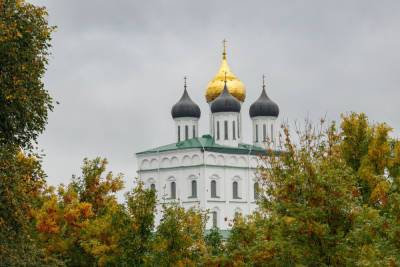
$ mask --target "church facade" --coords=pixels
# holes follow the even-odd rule
[[[145,186],[156,191],[157,197],[160,202],[179,202],[184,208],[197,207],[209,211],[209,219],[207,223],[207,229],[217,227],[222,230],[230,229],[235,213],[250,214],[256,207],[259,185],[256,175],[256,170],[259,163],[259,156],[266,154],[266,146],[273,144],[276,138],[279,109],[278,105],[270,99],[266,93],[264,81],[261,91],[261,95],[250,107],[248,112],[242,111],[242,105],[246,97],[246,90],[244,85],[231,71],[227,62],[225,44],[220,68],[216,75],[208,84],[205,94],[206,101],[209,105],[209,132],[203,135],[199,134],[198,124],[201,114],[200,108],[190,97],[188,93],[185,79],[183,94],[180,100],[172,107],[171,114],[174,121],[176,139],[173,143],[163,146],[136,153],[139,179],[143,181]],[[246,115],[252,120],[252,144],[243,144],[242,139],[242,119]],[[161,215],[158,211],[156,218],[156,222],[160,221]]]

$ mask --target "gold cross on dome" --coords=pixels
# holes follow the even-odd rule
[[[223,58],[226,59],[226,46],[227,40],[225,39],[223,39],[222,43],[223,41]]]

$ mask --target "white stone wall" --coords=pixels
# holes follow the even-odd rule
[[[175,130],[176,142],[183,141],[187,139],[195,138],[198,137],[198,118],[188,117],[180,117],[182,118],[178,118],[174,119],[175,123]],[[187,127],[188,131],[188,138],[186,138],[185,128]]]
[[[222,145],[236,147],[240,144],[242,139],[240,113],[234,112],[220,112],[212,114],[212,118],[213,130],[212,135],[216,143]],[[225,134],[225,122],[227,122],[227,134]],[[233,123],[235,126],[235,130],[233,130]],[[218,133],[218,123],[219,125],[219,136]]]
[[[265,147],[267,143],[264,139],[264,124],[265,126],[265,136],[266,140],[270,140],[274,145],[276,143],[278,131],[277,127],[278,125],[276,122],[276,117],[262,116],[252,117],[253,139],[253,145],[261,147]],[[257,133],[258,130],[258,135]]]
[[[235,212],[240,212],[245,215],[248,214],[256,208],[254,197],[255,169],[258,164],[258,160],[256,156],[247,155],[225,154],[205,151],[204,153],[199,149],[185,149],[181,150],[168,152],[138,155],[139,177],[145,184],[148,188],[153,182],[156,186],[158,201],[178,201],[183,207],[188,208],[195,206],[211,211],[216,211],[218,216],[217,225],[220,229],[229,229]],[[191,198],[191,180],[197,180],[197,198]],[[170,200],[170,185],[173,180],[176,184],[176,200]],[[211,180],[215,180],[217,184],[217,194],[218,198],[211,198]],[[240,199],[233,199],[233,182],[238,181],[238,191]],[[212,227],[212,219],[210,218],[207,225],[207,229]],[[160,212],[157,212],[156,221],[158,223],[161,217]]]

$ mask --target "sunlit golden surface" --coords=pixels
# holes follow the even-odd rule
[[[227,63],[226,59],[225,52],[222,61],[221,66],[216,75],[208,84],[205,95],[207,102],[210,102],[220,95],[223,90],[224,84],[225,73],[226,73],[227,85],[229,92],[237,99],[242,102],[244,102],[246,94],[246,90],[244,85],[231,71]]]

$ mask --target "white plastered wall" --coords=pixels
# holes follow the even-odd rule
[[[255,172],[258,162],[256,156],[250,155],[218,153],[206,151],[204,152],[200,149],[185,149],[176,151],[138,155],[139,177],[145,183],[146,187],[150,188],[151,183],[156,183],[157,197],[160,202],[178,201],[184,208],[197,207],[205,210],[216,211],[218,216],[217,224],[220,229],[230,229],[236,211],[241,211],[245,216],[257,208],[254,197]],[[173,180],[176,184],[176,194],[177,198],[174,200],[169,199],[170,193],[170,184]],[[233,181],[238,181],[239,187],[239,195],[240,199],[233,199]],[[217,198],[211,197],[211,182],[214,178],[217,183]],[[197,197],[192,199],[191,184],[192,179],[197,181]],[[161,219],[160,206],[157,207],[156,224]],[[211,213],[207,225],[208,229],[212,227]]]

